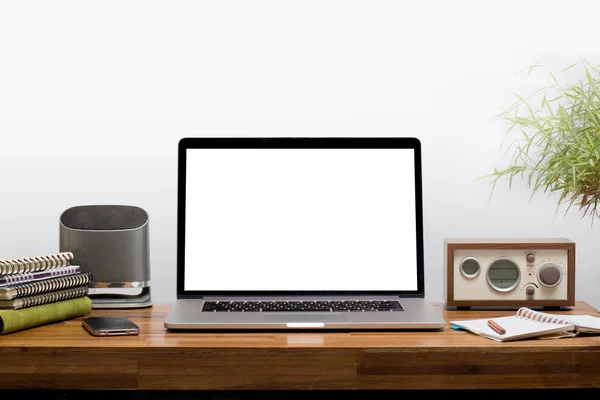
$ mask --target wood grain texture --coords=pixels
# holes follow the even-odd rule
[[[214,332],[172,332],[164,329],[164,320],[170,307],[166,305],[156,305],[150,308],[131,310],[93,310],[92,315],[125,315],[140,326],[141,335],[126,337],[92,337],[81,326],[81,317],[0,337],[0,389],[135,389],[139,390],[284,389],[407,389],[600,388],[600,335],[552,340],[534,339],[503,343],[495,342],[467,332],[448,329],[437,332],[245,332],[234,333]],[[440,305],[436,305],[446,320],[502,316],[514,314],[516,310],[470,311],[451,311]],[[578,301],[573,309],[556,313],[600,315],[595,308]]]

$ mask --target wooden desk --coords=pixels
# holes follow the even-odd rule
[[[135,389],[139,390],[282,389],[412,389],[600,388],[600,336],[593,336],[551,340],[532,339],[506,343],[499,343],[462,331],[447,329],[442,332],[407,332],[351,333],[347,332],[229,333],[176,333],[165,330],[162,324],[170,306],[157,305],[151,308],[135,310],[94,310],[91,315],[126,315],[141,327],[141,335],[129,337],[92,337],[81,326],[80,318],[6,335],[0,337],[0,389],[30,388],[35,389]],[[447,320],[507,315],[515,311],[446,311],[442,305],[437,306]],[[594,308],[580,301],[574,309],[560,313],[599,315]]]

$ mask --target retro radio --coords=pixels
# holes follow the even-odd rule
[[[555,308],[575,306],[575,242],[565,238],[547,239],[444,239],[444,297],[447,308],[468,309],[472,307],[506,307]]]

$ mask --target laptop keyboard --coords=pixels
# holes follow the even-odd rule
[[[404,310],[398,301],[382,301],[376,300],[370,301],[365,301],[205,301],[202,312],[343,312],[347,311],[352,312],[395,312]]]

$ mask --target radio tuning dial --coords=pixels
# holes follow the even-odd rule
[[[532,285],[530,285],[526,287],[526,292],[527,296],[533,296],[535,292],[535,287]]]
[[[543,264],[537,272],[537,276],[540,283],[546,287],[553,287],[557,285],[561,282],[563,276],[563,272],[561,267],[555,263],[551,262],[548,262]]]
[[[535,260],[535,254],[530,252],[529,251],[526,255],[526,261],[529,263],[533,263]]]

